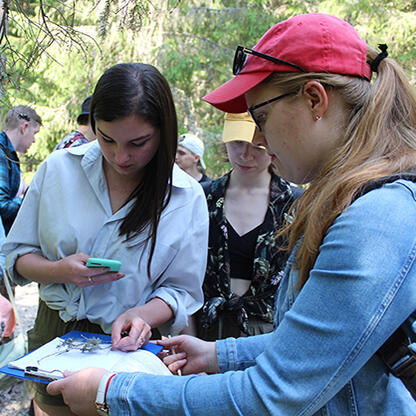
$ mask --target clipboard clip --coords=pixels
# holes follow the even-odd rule
[[[48,371],[49,370],[43,370],[35,366],[27,366],[24,371],[24,375],[27,377],[31,378],[35,378],[49,381],[53,381],[64,377],[64,373],[60,370],[57,369]]]

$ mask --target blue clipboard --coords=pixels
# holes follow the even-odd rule
[[[24,370],[20,370],[15,368],[11,368],[6,365],[0,368],[0,372],[15,377],[22,379],[27,380],[48,384],[52,381],[44,379],[26,375]],[[83,340],[86,338],[98,338],[111,344],[111,336],[104,334],[99,334],[77,331],[72,331],[60,337],[62,339],[73,338]],[[162,346],[152,343],[147,343],[144,347],[140,348],[155,354],[159,353],[163,348]]]

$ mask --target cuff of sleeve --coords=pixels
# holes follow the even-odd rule
[[[233,370],[237,370],[237,353],[236,346],[234,338],[226,338],[228,339],[216,341],[216,347],[218,363],[220,373],[224,373]]]
[[[112,372],[107,372],[101,379],[100,383],[99,384],[96,396],[96,403],[98,407],[98,405],[107,406],[107,402],[106,398],[110,380],[114,377],[116,373]]]
[[[161,325],[162,332],[170,333],[174,335],[178,334],[187,324],[187,317],[185,309],[181,306],[176,298],[169,293],[169,291],[160,288],[153,292],[151,298],[159,298],[163,300],[172,310],[174,315],[172,319],[165,324]]]
[[[134,387],[135,381],[140,378],[145,374],[143,373],[137,373],[131,372],[129,373],[121,372],[117,374],[117,376],[112,379],[108,387],[106,397],[107,405],[111,410],[112,414],[117,415],[131,415],[130,408],[130,402],[129,395],[132,391],[136,391]]]
[[[31,281],[25,278],[18,273],[15,269],[15,264],[18,258],[23,255],[31,253],[42,255],[42,253],[38,248],[34,248],[30,249],[27,247],[15,251],[11,254],[6,257],[6,268],[10,276],[14,283],[21,286],[31,283]]]

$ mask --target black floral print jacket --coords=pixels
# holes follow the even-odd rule
[[[218,311],[234,311],[242,330],[247,333],[247,321],[249,315],[270,323],[273,323],[273,307],[276,290],[283,273],[288,253],[284,251],[279,251],[278,247],[284,242],[275,239],[276,232],[281,226],[287,212],[295,198],[302,192],[298,188],[293,188],[284,180],[273,174],[270,184],[270,200],[264,221],[260,228],[255,249],[252,280],[249,288],[245,294],[241,297],[232,293],[230,287],[230,260],[228,248],[228,240],[226,220],[224,210],[224,196],[230,177],[230,171],[227,174],[212,182],[211,186],[207,190],[207,199],[210,221],[208,258],[207,269],[203,286],[205,299],[200,321],[201,326],[207,328],[217,319]]]

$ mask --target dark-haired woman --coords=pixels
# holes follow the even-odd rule
[[[23,284],[33,281],[40,283],[40,302],[35,326],[29,333],[30,350],[71,330],[112,333],[113,347],[125,350],[137,349],[150,338],[151,330],[168,322],[173,333],[186,325],[187,317],[202,305],[202,283],[206,262],[208,219],[205,197],[200,186],[174,165],[177,142],[177,118],[169,86],[157,69],[146,64],[118,64],[106,71],[98,81],[91,102],[91,123],[98,140],[80,147],[52,153],[37,171],[5,246],[8,267],[16,283]],[[37,384],[33,392],[35,401],[48,415],[71,414],[62,401],[50,396]],[[120,273],[109,273],[104,269],[92,269],[85,267],[89,256],[120,260],[122,264]],[[127,331],[129,336],[121,337],[122,331]]]

